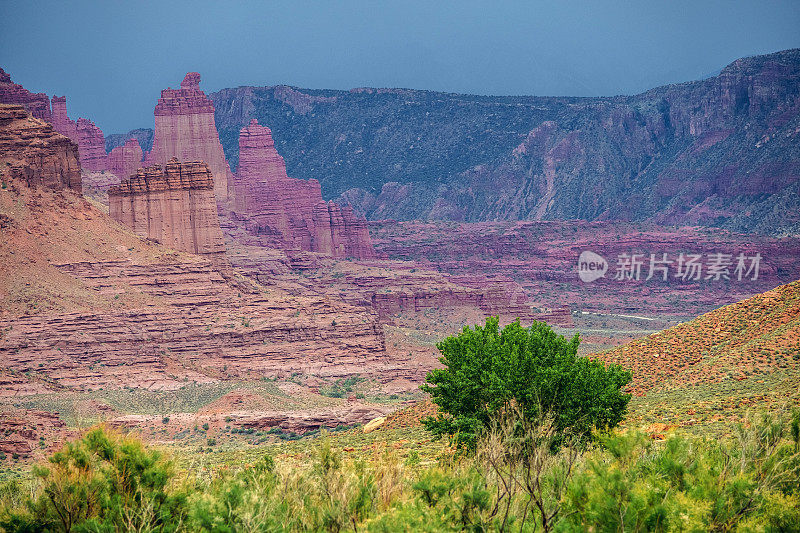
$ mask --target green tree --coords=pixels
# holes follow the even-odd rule
[[[569,342],[545,324],[536,321],[530,328],[523,328],[517,320],[500,331],[498,317],[488,317],[485,326],[465,327],[460,334],[446,338],[436,346],[442,354],[440,360],[446,367],[429,372],[422,390],[428,392],[439,408],[440,415],[423,420],[424,425],[437,436],[456,435],[458,444],[474,448],[478,432],[490,427],[493,419],[513,407],[531,422],[545,415],[553,417],[558,437],[568,432],[579,439],[586,439],[594,428],[613,428],[623,419],[631,395],[620,392],[631,379],[630,372],[616,365],[607,365],[577,355],[580,337],[576,334]]]

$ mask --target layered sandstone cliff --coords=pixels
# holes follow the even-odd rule
[[[233,179],[220,142],[215,123],[214,106],[199,87],[200,77],[199,73],[187,73],[179,89],[166,89],[161,91],[161,95],[155,108],[155,127],[153,147],[144,160],[147,165],[165,164],[174,157],[181,161],[200,160],[208,164],[214,180],[214,193],[217,201],[224,203],[229,197],[229,184]]]
[[[216,122],[231,165],[237,159],[236,132],[254,117],[291,139],[283,152],[290,175],[300,178],[318,177],[326,194],[350,204],[372,220],[444,219],[470,221],[542,219],[581,220],[649,220],[666,224],[720,226],[739,232],[757,231],[779,235],[800,233],[800,97],[800,48],[738,60],[711,78],[657,88],[638,95],[595,98],[508,96],[490,97],[395,89],[310,90],[269,87],[237,87],[210,94],[216,108]],[[313,101],[324,94],[325,102]]]
[[[55,132],[51,125],[30,115],[22,105],[10,105],[0,104],[0,160],[4,163],[0,168],[0,175],[5,183],[9,181],[23,181],[29,186],[43,186],[58,190],[66,188],[81,191],[81,177],[77,146],[68,138]]]
[[[10,75],[0,68],[0,103],[7,104],[19,104],[24,106],[34,117],[49,121],[51,117],[50,103],[46,94],[42,93],[32,93],[20,85],[12,82]]]
[[[143,152],[136,138],[130,138],[124,145],[113,148],[108,155],[107,167],[109,171],[123,179],[127,178],[136,173],[137,169],[142,166]]]
[[[201,161],[182,162],[172,159],[163,168],[159,165],[138,170],[135,176],[123,181],[119,186],[109,189],[109,211],[113,219],[129,227],[137,234],[175,249],[203,255],[221,255],[226,252],[213,193],[213,177],[207,165]]]
[[[102,171],[107,169],[107,156],[105,150],[104,136],[102,131],[90,120],[83,118],[79,118],[77,122],[77,126],[79,153],[82,169],[93,171]]]
[[[296,249],[321,253],[335,257],[371,258],[375,256],[365,219],[355,215],[349,206],[342,208],[332,202],[323,202],[319,181],[312,179],[307,181],[288,177],[284,161],[275,148],[270,129],[253,121],[241,130],[239,140],[239,167],[235,177],[235,213],[244,219],[249,230],[272,237],[275,247]]]

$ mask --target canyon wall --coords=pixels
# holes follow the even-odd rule
[[[42,93],[32,93],[24,88],[20,85],[12,82],[10,75],[0,68],[0,103],[5,104],[19,104],[24,106],[34,117],[49,121],[51,117],[50,103],[46,94]]]
[[[118,146],[112,149],[108,156],[108,170],[120,178],[125,179],[136,173],[137,169],[142,167],[143,152],[137,139],[131,137],[124,145]]]
[[[153,148],[145,157],[146,165],[165,164],[173,157],[181,161],[200,160],[206,162],[213,176],[215,197],[222,205],[228,200],[233,178],[222,148],[215,124],[213,104],[199,87],[200,75],[194,72],[186,74],[179,89],[168,88],[161,91],[161,95],[155,108],[155,124]]]
[[[8,181],[23,181],[29,186],[43,186],[58,190],[66,188],[81,192],[81,177],[77,146],[68,138],[57,133],[49,123],[33,118],[22,105],[12,105],[0,104],[0,160],[5,164],[0,167],[0,174],[4,184]]]
[[[175,249],[202,255],[225,255],[225,245],[219,223],[213,191],[213,177],[207,165],[202,161],[182,162],[172,159],[163,168],[159,165],[138,170],[136,175],[109,189],[109,212],[113,219],[130,228],[138,235]]]
[[[375,257],[365,219],[355,215],[350,207],[341,208],[336,203],[323,201],[319,183],[316,179],[304,180],[288,178],[284,161],[275,148],[270,129],[253,121],[242,129],[239,136],[240,162],[234,183],[235,198],[234,207],[237,216],[244,220],[249,231],[273,238],[275,248],[290,248],[321,253],[335,257],[351,257],[359,260]]]

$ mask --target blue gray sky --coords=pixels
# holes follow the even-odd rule
[[[739,57],[800,47],[800,3],[796,0],[739,2],[733,1],[675,0],[654,2],[552,1],[362,1],[199,1],[193,2],[0,0],[0,65],[30,91],[67,96],[70,116],[91,118],[108,134],[153,125],[153,107],[162,88],[177,87],[186,71],[200,71],[206,92],[234,86],[288,84],[302,87],[346,89],[363,86],[400,87],[480,94],[578,96],[633,94],[658,85],[697,79],[712,74]]]

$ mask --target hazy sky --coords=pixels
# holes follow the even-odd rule
[[[691,80],[711,74],[737,58],[800,46],[800,1],[687,1],[665,0],[657,2],[485,1],[309,2],[296,1],[240,2],[221,0],[205,2],[73,1],[0,0],[0,65],[30,91],[67,96],[70,116],[91,118],[107,133],[123,132],[136,127],[152,127],[154,106],[161,88],[177,87],[186,71],[199,71],[203,77],[202,88],[207,92],[233,86],[290,84],[302,87],[347,89],[362,86],[387,86],[485,94],[586,95],[632,94],[661,84]]]

